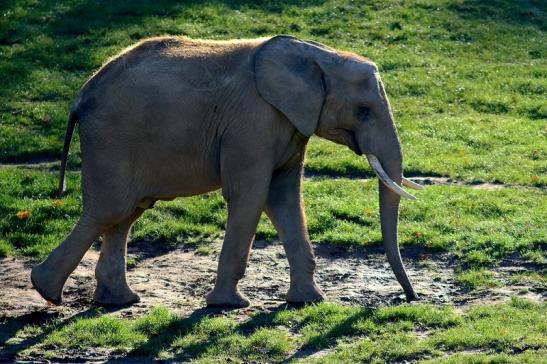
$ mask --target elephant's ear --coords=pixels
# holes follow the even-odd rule
[[[310,44],[289,36],[277,36],[265,42],[257,52],[255,60],[255,78],[258,91],[262,98],[285,115],[300,133],[308,137],[315,133],[325,96],[325,90],[323,72],[315,58],[317,58],[318,48]]]

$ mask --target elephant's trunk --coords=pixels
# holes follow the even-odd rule
[[[418,297],[409,279],[402,261],[399,249],[398,238],[398,228],[399,206],[401,196],[409,198],[415,198],[400,187],[404,177],[402,175],[402,159],[400,148],[396,148],[384,154],[383,163],[373,155],[366,155],[379,179],[380,214],[383,242],[387,257],[391,267],[398,281],[404,290],[407,301],[417,300]]]
[[[402,261],[399,249],[398,236],[398,220],[400,196],[393,192],[380,181],[379,184],[380,208],[380,214],[383,243],[389,263],[399,283],[402,287],[405,293],[407,301],[417,300],[418,297],[409,279]]]

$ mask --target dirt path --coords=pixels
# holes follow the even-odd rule
[[[205,305],[204,298],[213,285],[220,246],[220,242],[214,243],[211,254],[205,255],[196,254],[193,250],[182,248],[161,251],[156,248],[161,244],[157,243],[143,243],[130,247],[128,256],[137,263],[128,271],[128,279],[132,287],[141,297],[141,303],[115,311],[121,316],[138,316],[148,311],[151,307],[161,304],[183,314],[188,314]],[[315,247],[318,264],[316,273],[318,282],[330,301],[346,304],[379,306],[403,301],[402,290],[395,279],[384,255],[377,249],[353,249],[349,251],[342,247],[330,245],[319,245]],[[449,256],[424,254],[418,248],[405,248],[403,254],[409,274],[423,302],[438,304],[452,303],[464,307],[478,301],[502,301],[516,294],[537,301],[546,299],[545,292],[538,288],[510,284],[510,276],[524,268],[508,263],[493,272],[504,283],[502,287],[467,293],[455,284],[453,266]],[[284,302],[284,297],[289,285],[288,263],[280,243],[274,242],[257,241],[254,245],[246,275],[240,284],[241,289],[252,301],[251,311],[277,307]],[[31,287],[29,280],[30,264],[26,260],[15,258],[0,259],[0,316],[17,317],[39,311],[48,310],[46,303]],[[48,309],[64,315],[72,315],[87,309],[92,305],[91,298],[95,284],[93,273],[98,256],[97,250],[90,250],[65,286],[63,305]]]

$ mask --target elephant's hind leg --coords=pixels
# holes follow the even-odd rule
[[[46,260],[32,269],[31,276],[31,281],[33,286],[40,294],[46,300],[56,304],[62,303],[62,293],[63,287],[68,277],[78,265],[85,253],[102,232],[100,225],[96,224],[93,220],[84,215],[80,219],[68,237],[50,254]]]
[[[108,229],[103,235],[103,239],[100,257],[96,267],[95,275],[97,280],[97,287],[94,294],[94,300],[98,303],[104,305],[125,305],[137,302],[140,300],[139,296],[131,290],[127,282],[126,275],[126,262],[127,240],[129,231],[134,221],[141,215],[144,210],[139,209],[132,217]]]

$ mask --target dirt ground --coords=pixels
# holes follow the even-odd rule
[[[214,242],[210,254],[198,254],[195,250],[183,246],[172,250],[158,248],[161,244],[156,242],[130,245],[128,254],[130,261],[134,262],[128,272],[128,280],[131,286],[141,297],[140,303],[114,311],[121,316],[139,316],[155,305],[164,305],[183,315],[188,314],[205,306],[204,296],[213,286],[221,242]],[[332,245],[315,245],[315,252],[317,259],[316,279],[330,301],[355,305],[380,306],[403,301],[404,297],[382,251],[378,248],[349,249]],[[493,271],[496,277],[503,284],[499,287],[476,291],[467,292],[455,284],[454,263],[448,254],[426,254],[420,248],[406,247],[402,252],[407,269],[422,302],[436,304],[455,304],[463,309],[471,303],[504,301],[515,294],[535,301],[543,301],[547,295],[543,288],[511,284],[511,276],[525,269],[509,259]],[[94,269],[98,256],[97,250],[91,249],[65,285],[63,305],[51,307],[32,289],[29,279],[31,265],[29,261],[18,258],[0,258],[0,317],[18,317],[38,312],[58,312],[64,316],[76,314],[94,305],[91,299],[95,285]],[[261,241],[255,241],[245,277],[240,284],[240,290],[252,300],[251,308],[241,311],[243,317],[256,310],[267,310],[282,304],[289,285],[289,267],[281,243]]]

